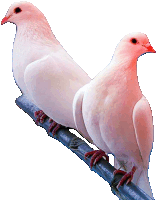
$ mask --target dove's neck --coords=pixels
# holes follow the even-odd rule
[[[122,50],[115,52],[114,57],[113,55],[112,63],[115,63],[120,67],[124,68],[126,71],[126,67],[127,69],[130,68],[132,69],[133,68],[137,69],[136,68],[136,67],[138,56],[133,53],[133,51],[129,56],[129,51],[128,53],[124,51],[123,52],[123,48]]]
[[[103,88],[104,92],[107,87],[108,92],[109,91],[113,91],[110,89],[115,88],[115,91],[119,90],[118,91],[118,93],[125,95],[129,95],[129,91],[134,94],[137,93],[138,97],[138,101],[140,99],[142,95],[138,81],[136,64],[137,62],[137,60],[136,59],[132,60],[124,58],[122,59],[118,59],[118,57],[113,57],[113,58],[110,64],[98,75],[94,78],[92,83],[94,84],[94,83],[98,85],[98,87]]]
[[[128,80],[135,83],[135,84],[138,83],[137,72],[137,58],[134,57],[134,58],[123,56],[119,57],[121,56],[114,56],[110,64],[110,70],[115,72],[117,74],[114,76],[119,78],[117,79],[122,79],[122,77],[125,81],[125,78],[128,82]]]
[[[59,44],[59,43],[52,32],[50,27],[46,19],[43,19],[39,21],[34,20],[36,21],[32,22],[34,21],[30,21],[24,22],[22,23],[17,26],[17,30],[16,39],[17,37],[22,38],[24,38],[25,41],[29,41],[33,43],[44,43],[46,46],[46,43],[51,44],[49,43],[55,44]]]

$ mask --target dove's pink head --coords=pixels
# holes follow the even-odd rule
[[[136,59],[141,55],[148,52],[154,53],[156,52],[151,45],[147,36],[148,35],[139,32],[137,33],[132,33],[125,36],[121,41],[117,47],[114,55],[119,57],[122,58],[128,57],[134,59],[132,58],[136,58]]]
[[[11,5],[5,17],[2,19],[1,24],[1,25],[7,22],[9,22],[13,23],[17,25],[26,21],[30,21],[33,22],[35,20],[40,20],[45,19],[45,18],[42,12],[36,7],[32,4],[28,2],[18,2],[20,3],[15,3]]]

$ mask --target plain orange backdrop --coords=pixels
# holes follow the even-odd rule
[[[70,200],[87,199],[91,200],[100,199],[119,199],[112,194],[109,184],[89,169],[89,167],[74,154],[60,143],[52,138],[48,137],[44,129],[36,126],[32,119],[15,105],[15,99],[22,94],[14,82],[12,71],[12,53],[13,43],[16,31],[15,25],[8,23],[0,27],[0,97],[1,114],[0,119],[0,186],[1,190],[0,195],[0,199],[5,200],[15,199],[18,200],[35,200],[66,199]],[[155,0],[148,1],[150,2],[140,0],[136,1],[112,0],[108,1],[100,0],[95,1],[89,0],[54,0],[50,1],[46,0],[42,1],[32,0],[30,2],[39,8],[45,15],[56,37],[67,51],[80,66],[93,78],[110,62],[116,46],[125,35],[131,32],[139,31],[147,34],[152,45],[156,50],[155,8]],[[140,57],[138,61],[138,78],[141,89],[151,105],[152,112],[154,117],[153,122],[156,127],[156,97],[155,93],[156,79],[156,54],[147,54]],[[156,146],[154,143],[154,148],[150,157],[149,174],[152,190],[156,191],[155,176],[155,168]],[[0,3],[0,19],[4,17],[9,7],[14,2],[9,0]],[[111,156],[111,164],[114,160]],[[154,197],[156,198],[155,192]]]

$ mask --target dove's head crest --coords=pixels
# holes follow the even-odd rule
[[[148,52],[156,52],[151,45],[148,38],[146,34],[138,32],[134,33],[132,33],[125,36],[120,42],[117,47],[116,52],[115,50],[115,55],[117,54],[119,55],[128,56],[132,57],[137,58],[141,55]]]
[[[43,18],[45,18],[42,12],[36,7],[32,4],[28,2],[17,2],[19,3],[15,3],[11,5],[6,15],[1,22],[1,24],[3,24],[7,22],[11,22],[16,24],[17,25],[24,22],[28,21],[39,20]]]

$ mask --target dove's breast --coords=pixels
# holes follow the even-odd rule
[[[14,43],[13,54],[13,74],[16,82],[18,86],[22,92],[23,93],[30,97],[27,90],[24,80],[24,73],[27,66],[31,63],[39,59],[40,59],[51,52],[52,50],[50,46],[46,46],[38,45],[37,44],[26,40],[24,41],[19,38],[16,38]]]
[[[125,156],[134,153],[139,155],[138,145],[137,144],[135,132],[133,124],[132,113],[133,115],[133,109],[136,103],[141,99],[142,95],[140,88],[134,87],[133,85],[126,82],[123,82],[122,86],[117,84],[116,85],[112,84],[108,84],[108,82],[104,83],[104,77],[103,79],[103,84],[99,82],[92,81],[89,88],[84,97],[84,101],[83,113],[85,121],[86,126],[90,135],[90,136],[97,145],[98,146],[108,153],[106,149],[105,145],[101,146],[101,139],[105,142],[112,153],[117,155],[117,152],[124,152]]]

